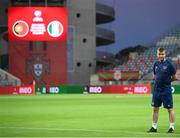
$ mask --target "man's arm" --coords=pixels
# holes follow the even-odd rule
[[[154,73],[153,76],[153,82],[156,78],[156,75]]]

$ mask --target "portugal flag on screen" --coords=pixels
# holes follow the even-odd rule
[[[15,22],[12,29],[13,29],[14,36],[15,35],[18,37],[23,37],[27,35],[29,31],[29,27],[27,23],[23,21],[19,21]]]
[[[68,23],[67,18],[67,9],[63,7],[13,7],[9,7],[8,10],[8,28],[9,40],[29,40],[27,41],[38,40],[42,41],[51,40],[66,40],[67,38],[67,27]]]

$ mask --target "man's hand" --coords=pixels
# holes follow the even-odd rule
[[[173,75],[171,79],[171,81],[176,81],[177,79],[175,75]]]

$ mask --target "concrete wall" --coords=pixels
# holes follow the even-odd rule
[[[1,0],[0,3],[0,26],[7,26],[7,12],[6,14],[8,5],[8,0]]]
[[[7,54],[7,50],[8,50],[7,46],[7,42],[2,39],[4,31],[4,29],[2,28],[7,27],[7,13],[6,13],[8,5],[8,1],[6,0],[1,0],[0,5],[0,30],[1,28],[0,33],[0,55],[4,55]]]
[[[95,72],[96,60],[95,62],[96,56],[96,0],[67,0],[67,6],[69,10],[69,25],[73,27],[74,28],[73,43],[73,70],[68,73],[68,80],[69,84],[76,85],[85,85],[90,83],[90,75],[94,73]]]

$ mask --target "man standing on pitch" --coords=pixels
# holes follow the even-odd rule
[[[165,107],[168,111],[169,115],[170,127],[168,131],[168,133],[173,133],[174,131],[174,127],[175,115],[173,107],[173,99],[172,95],[171,82],[175,80],[176,80],[175,73],[176,75],[176,70],[172,63],[169,60],[165,59],[166,54],[164,48],[158,48],[157,52],[157,56],[159,60],[154,63],[153,70],[155,83],[154,86],[154,91],[152,95],[152,105],[153,109],[152,120],[152,127],[147,131],[150,132],[157,132],[157,125],[159,114],[159,108],[163,102],[164,109]]]

